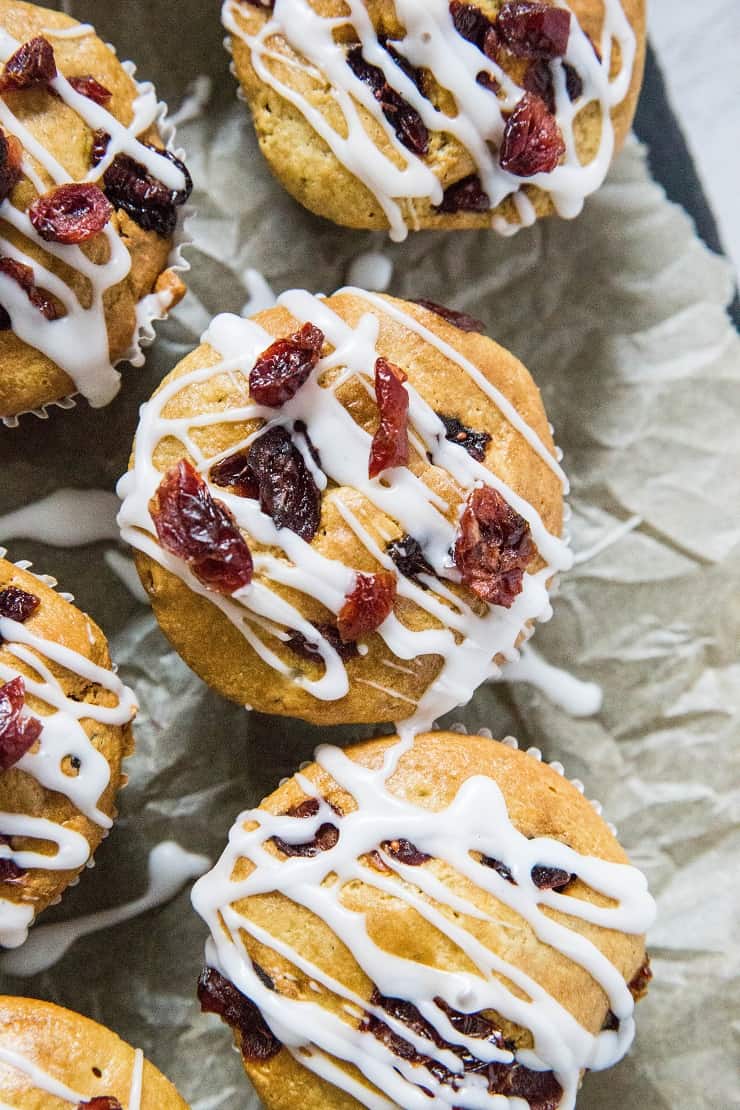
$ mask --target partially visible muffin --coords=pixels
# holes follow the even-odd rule
[[[539,391],[519,360],[477,330],[483,325],[443,307],[345,289],[326,299],[293,290],[252,320],[217,316],[200,347],[179,364],[142,409],[131,466],[118,487],[124,501],[119,520],[161,627],[188,664],[221,694],[258,710],[325,724],[413,720],[418,729],[463,702],[514,653],[536,619],[549,617],[548,583],[571,559],[561,537],[564,482]]]
[[[105,636],[89,617],[60,596],[49,584],[27,571],[0,558],[0,944],[12,948],[22,943],[36,915],[54,902],[87,865],[116,817],[116,794],[126,780],[121,763],[133,750],[131,723],[135,710],[134,696],[113,673]]]
[[[4,222],[0,239],[0,418],[11,423],[19,415],[80,392],[94,407],[108,403],[118,391],[121,379],[114,365],[127,357],[137,357],[139,331],[178,302],[185,289],[173,267],[173,250],[191,183],[185,166],[163,148],[156,95],[150,86],[139,85],[109,46],[66,14],[16,0],[0,0],[0,31],[4,32],[0,60],[0,97],[4,109],[0,127],[0,196]]]
[[[16,1110],[68,1110],[71,1103],[81,1110],[180,1110],[188,1110],[187,1105],[170,1082],[146,1059],[109,1029],[79,1014],[44,1001],[6,996],[0,998],[0,1101],[11,1103]]]
[[[346,750],[322,746],[313,762],[283,784],[258,807],[240,814],[219,864],[193,888],[193,904],[211,930],[199,992],[202,1009],[219,1014],[232,1029],[245,1069],[267,1110],[347,1110],[359,1106],[423,1107],[435,1095],[439,1106],[496,1108],[504,1095],[536,1110],[572,1109],[584,1070],[616,1064],[634,1036],[633,1011],[650,978],[644,934],[654,918],[654,902],[608,826],[573,784],[533,756],[481,737],[438,732],[399,745],[396,737],[370,741]]]
[[[587,196],[600,186],[631,125],[642,80],[646,36],[644,0],[573,0],[567,5],[548,0],[454,0],[415,5],[404,0],[376,0],[347,6],[342,0],[224,0],[221,17],[230,36],[234,67],[253,117],[257,138],[271,169],[291,194],[309,210],[353,228],[389,228],[395,240],[421,228],[494,228],[505,235],[555,212],[570,219],[579,213]]]

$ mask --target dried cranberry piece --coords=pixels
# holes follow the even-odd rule
[[[534,1071],[514,1061],[514,1064],[489,1064],[487,1068],[489,1088],[489,1092],[523,1100],[528,1104],[531,1110],[557,1110],[561,1104],[563,1089],[551,1071]]]
[[[207,485],[189,461],[183,459],[165,474],[157,490],[151,512],[159,540],[163,548],[187,562],[196,577],[209,588],[224,594],[230,594],[250,584],[253,574],[253,565],[250,551],[230,511],[219,501],[213,498]]]
[[[345,662],[360,655],[354,642],[343,642],[335,625],[322,623],[315,626],[317,630],[331,645],[337,653],[342,661]],[[286,642],[286,646],[298,655],[310,660],[321,662],[322,658],[319,649],[318,643],[310,641],[300,632],[294,632]]]
[[[284,427],[274,425],[252,443],[247,454],[247,465],[258,485],[260,506],[263,512],[270,516],[278,529],[287,528],[308,542],[312,541],[318,529],[321,516],[321,494],[301,453],[293,442],[291,435]]]
[[[502,862],[492,857],[482,856],[480,862],[484,865],[494,870],[503,878],[508,882],[514,884],[514,879],[511,870]]]
[[[378,358],[375,365],[375,390],[380,413],[380,424],[372,440],[368,472],[370,478],[374,478],[387,469],[408,464],[409,459],[408,416],[409,396],[403,385],[408,376],[399,368],[383,358]]]
[[[382,69],[366,61],[363,55],[361,46],[356,46],[350,50],[347,56],[347,63],[356,77],[369,86],[384,115],[393,128],[400,142],[413,153],[422,156],[428,152],[429,140],[429,132],[417,110],[389,85]]]
[[[445,438],[449,441],[464,447],[471,457],[480,462],[484,460],[487,447],[491,440],[491,435],[483,431],[477,431],[463,424],[457,418],[448,416],[441,413],[436,414],[445,426]]]
[[[202,1012],[217,1014],[230,1026],[240,1034],[242,1056],[247,1060],[258,1062],[267,1060],[275,1056],[283,1046],[272,1033],[255,1004],[238,990],[235,985],[213,968],[205,967],[198,981],[198,997]]]
[[[434,571],[424,556],[421,546],[415,538],[407,534],[399,539],[391,541],[386,548],[386,552],[400,572],[404,577],[414,580],[421,574],[433,575]],[[423,588],[427,588],[424,584],[420,583]]]
[[[556,106],[553,78],[549,63],[542,59],[536,59],[530,63],[525,72],[523,83],[525,90],[539,97],[545,104],[550,113],[555,114]]]
[[[93,133],[91,152],[91,165],[96,166],[100,164],[106,156],[111,137],[109,133],[102,129],[96,129]]]
[[[38,718],[24,715],[25,697],[25,685],[22,677],[17,677],[0,687],[0,771],[6,771],[17,763],[33,745],[40,735],[43,727],[42,722]]]
[[[435,998],[435,1003],[446,1015],[452,1026],[462,1035],[473,1038],[489,1040],[503,1048],[505,1043],[500,1031],[489,1020],[478,1013],[467,1014],[454,1010],[440,998]]]
[[[59,311],[51,298],[35,285],[33,270],[28,266],[13,259],[2,257],[0,261],[0,272],[5,274],[17,282],[27,295],[29,300],[49,322],[55,320],[59,317]]]
[[[78,244],[89,240],[99,234],[109,221],[114,209],[102,191],[94,184],[72,183],[60,186],[37,198],[29,208],[28,214],[34,228],[44,241],[68,244]]]
[[[462,331],[472,333],[484,333],[486,329],[485,325],[479,320],[466,312],[455,310],[428,299],[416,299],[415,303],[434,313]]]
[[[396,64],[416,86],[419,91],[427,99],[424,86],[424,75],[422,70],[416,68],[402,55],[394,48],[393,42],[388,39],[386,35],[379,35],[379,41],[380,43]]]
[[[419,850],[410,840],[401,838],[383,842],[381,846],[386,853],[399,862],[408,866],[420,866],[431,859],[433,857]]]
[[[242,453],[235,453],[216,464],[210,469],[209,476],[211,482],[220,487],[233,489],[240,496],[256,500],[259,496],[259,483],[250,469],[247,455]]]
[[[635,998],[638,1001],[645,995],[653,978],[653,974],[648,957],[645,961],[640,969],[630,981],[628,987]]]
[[[98,1096],[86,1101],[78,1103],[77,1110],[124,1110],[118,1099],[112,1096]]]
[[[277,836],[271,838],[276,847],[286,856],[293,857],[313,858],[319,854],[334,847],[339,839],[339,831],[333,824],[325,822],[319,828],[313,839],[306,842],[294,844],[288,842]],[[286,816],[301,818],[314,817],[318,813],[320,806],[317,798],[309,798],[287,811]]]
[[[84,96],[102,106],[106,105],[112,97],[112,93],[109,90],[90,75],[74,76],[68,78],[68,82],[76,92]]]
[[[15,882],[25,877],[26,871],[18,866],[12,859],[0,859],[0,882]]]
[[[8,587],[0,590],[0,616],[24,624],[38,608],[40,604],[40,598],[17,587]]]
[[[480,179],[476,174],[472,174],[445,188],[442,202],[436,210],[443,213],[456,213],[460,211],[481,212],[486,212],[490,210],[490,199],[487,193],[483,190]]]
[[[57,75],[53,46],[44,37],[38,36],[23,44],[6,63],[4,71],[0,79],[0,93],[3,93],[48,85]]]
[[[464,38],[475,45],[491,59],[495,59],[498,46],[498,38],[494,23],[478,8],[473,5],[460,2],[460,0],[453,0],[450,4],[450,11],[456,31]]]
[[[536,865],[531,872],[531,877],[534,884],[539,890],[553,890],[560,893],[576,876],[562,869],[550,867],[542,865]]]
[[[276,408],[290,400],[305,382],[318,363],[324,340],[323,332],[312,324],[306,322],[298,332],[275,342],[260,355],[250,373],[249,383],[252,397],[258,404]]]
[[[461,574],[464,584],[483,600],[509,609],[522,589],[523,574],[534,553],[529,525],[504,499],[498,492],[488,486],[472,491],[461,519],[461,526],[454,550],[455,563]]]
[[[357,574],[355,587],[346,598],[338,617],[338,629],[342,641],[355,641],[364,635],[374,632],[386,619],[392,611],[396,593],[396,580],[394,575],[388,572],[381,572],[371,575]]]
[[[187,201],[192,191],[192,180],[185,165],[169,151],[157,149],[157,153],[168,159],[184,174],[186,188],[174,191],[150,174],[144,166],[126,154],[118,153],[103,175],[106,195],[115,207],[122,209],[145,230],[153,231],[166,238],[171,237],[175,230],[177,222],[177,209]]]
[[[570,63],[563,63],[566,76],[566,87],[569,98],[572,102],[580,98],[583,93],[584,85],[582,78],[576,69]]]
[[[557,121],[539,96],[526,92],[506,122],[500,153],[500,163],[503,169],[520,177],[529,177],[554,171],[565,151],[565,145]]]
[[[22,176],[22,147],[18,139],[12,135],[6,135],[4,131],[0,128],[0,203],[8,197]]]
[[[563,56],[567,50],[570,29],[571,15],[566,9],[528,0],[510,0],[500,10],[495,24],[499,39],[510,53],[520,57],[550,59]]]

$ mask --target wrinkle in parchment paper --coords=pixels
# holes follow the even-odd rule
[[[247,271],[258,268],[277,291],[297,285],[329,293],[345,281],[350,262],[367,249],[382,250],[393,262],[392,294],[447,302],[487,321],[490,333],[524,360],[542,388],[573,485],[571,527],[575,549],[586,550],[634,515],[643,522],[562,579],[553,622],[537,630],[536,643],[546,658],[605,688],[600,716],[576,721],[527,686],[488,686],[452,718],[538,745],[601,800],[637,864],[647,870],[661,913],[650,940],[656,981],[639,1011],[638,1038],[631,1055],[613,1072],[588,1077],[578,1105],[586,1110],[649,1106],[654,1110],[723,1110],[740,1105],[734,1072],[733,1022],[738,1010],[738,757],[740,590],[740,447],[735,414],[740,412],[740,342],[723,311],[732,291],[729,267],[702,247],[687,219],[649,179],[643,151],[632,141],[576,223],[547,222],[509,241],[478,233],[420,234],[392,246],[381,235],[338,230],[302,211],[279,189],[261,160],[243,106],[236,103],[215,9],[194,2],[103,5],[72,0],[67,9],[97,26],[177,108],[198,75],[212,78],[210,106],[179,129],[196,185],[189,296],[164,326],[143,370],[127,369],[122,394],[105,412],[57,413],[46,423],[26,421],[0,440],[1,513],[65,486],[111,489],[126,465],[139,405],[219,311],[239,311],[247,299]],[[145,888],[147,851],[165,837],[215,858],[235,817],[293,771],[326,733],[302,724],[253,715],[220,699],[190,673],[104,559],[105,545],[66,550],[14,540],[10,554],[55,574],[106,629],[123,676],[140,696],[137,748],[116,829],[98,854],[96,867],[46,920],[68,918],[129,899]],[[176,902],[109,932],[81,940],[56,967],[32,980],[5,980],[1,989],[49,998],[99,1019],[142,1048],[173,1079],[196,1110],[257,1108],[225,1029],[198,1013],[194,992],[205,933],[183,894]],[[332,733],[340,742],[372,732],[365,728]]]

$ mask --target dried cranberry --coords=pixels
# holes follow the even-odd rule
[[[419,575],[424,574],[434,575],[434,571],[424,556],[421,546],[415,538],[407,534],[399,539],[391,541],[386,548],[386,552],[403,576],[415,581]],[[422,588],[427,587],[421,582]]]
[[[433,301],[426,299],[416,299],[415,303],[434,313],[462,331],[472,333],[484,333],[486,329],[484,324],[479,320],[465,312],[452,309]]]
[[[160,543],[166,550],[187,562],[195,576],[207,587],[223,594],[230,594],[250,584],[253,574],[253,564],[249,549],[231,513],[222,503],[212,497],[207,485],[188,460],[183,459],[165,474],[155,495],[152,516]]]
[[[495,24],[499,39],[510,53],[520,57],[550,59],[563,56],[567,50],[570,29],[571,15],[566,9],[528,0],[510,0],[500,10]]]
[[[443,213],[456,213],[460,211],[481,212],[486,212],[490,210],[490,199],[487,193],[483,190],[480,179],[477,175],[472,174],[446,188],[443,195],[443,199],[437,210]]]
[[[336,627],[332,624],[322,623],[315,626],[319,634],[330,643],[343,662],[347,661],[358,656],[359,652],[354,642],[343,642]],[[300,632],[294,632],[285,643],[289,648],[298,655],[313,661],[322,662],[322,657],[319,650],[318,642],[310,641]]]
[[[498,38],[494,24],[480,9],[470,4],[463,3],[458,0],[453,0],[450,4],[450,11],[456,31],[464,38],[475,45],[491,59],[495,59],[498,43]]]
[[[495,95],[498,95],[501,87],[498,81],[488,73],[484,71],[482,71],[476,75],[476,82]]]
[[[480,462],[484,460],[487,447],[491,440],[491,435],[483,431],[477,431],[463,424],[456,418],[437,413],[439,418],[445,426],[445,438],[449,441],[463,446],[471,457]]]
[[[545,104],[550,113],[555,114],[556,108],[554,84],[550,65],[546,60],[536,59],[531,62],[525,72],[523,82],[525,90],[539,97]]]
[[[45,38],[38,36],[22,45],[7,62],[3,73],[0,77],[0,93],[28,89],[34,87],[46,86],[56,77],[57,73],[53,47]]]
[[[531,177],[541,173],[550,173],[556,168],[565,151],[565,145],[557,121],[539,96],[526,92],[506,122],[500,153],[500,163],[503,169],[520,177]]]
[[[252,443],[247,454],[247,466],[257,483],[261,510],[270,516],[278,529],[286,528],[294,532],[307,542],[311,542],[318,529],[321,516],[321,494],[301,453],[293,442],[291,435],[284,427],[274,425]]]
[[[75,91],[102,106],[106,105],[112,97],[112,93],[109,90],[90,75],[74,76],[68,78],[69,83]]]
[[[409,396],[403,385],[408,376],[399,368],[383,358],[378,358],[375,365],[375,390],[380,413],[380,424],[372,440],[368,472],[370,478],[374,478],[387,469],[408,464],[409,459],[408,416]]]
[[[72,183],[60,186],[36,199],[29,208],[28,214],[34,228],[44,241],[68,244],[77,244],[87,241],[101,233],[113,214],[113,207],[99,188],[94,184]]]
[[[379,41],[380,43],[396,64],[415,85],[420,93],[427,99],[424,86],[424,75],[422,70],[416,68],[402,55],[394,48],[393,42],[388,39],[386,35],[379,35]]]
[[[0,771],[6,771],[17,763],[33,745],[41,734],[43,726],[41,720],[24,714],[25,698],[25,685],[22,677],[17,677],[0,687]]]
[[[8,276],[18,283],[27,295],[29,300],[41,313],[47,320],[52,321],[59,317],[59,312],[53,300],[45,293],[35,285],[33,270],[28,266],[13,259],[2,257],[0,261],[0,272]]]
[[[576,69],[570,63],[563,63],[566,76],[566,87],[569,98],[572,102],[580,98],[583,93],[584,85],[582,78]]]
[[[40,598],[17,587],[8,587],[0,590],[0,616],[24,624],[38,608],[40,604]]]
[[[259,483],[250,469],[247,455],[242,453],[235,453],[216,464],[210,469],[209,478],[212,483],[220,487],[233,489],[240,496],[256,500],[259,496]]]
[[[22,176],[22,147],[18,139],[12,135],[6,135],[4,131],[0,128],[0,203],[8,197]]]
[[[480,862],[484,865],[494,870],[504,879],[508,882],[514,884],[514,879],[511,870],[502,862],[492,857],[482,856]]]
[[[511,606],[522,589],[523,574],[534,553],[529,525],[504,499],[498,492],[488,486],[472,491],[461,519],[461,525],[454,551],[455,562],[465,585],[484,601],[507,608]]]
[[[431,859],[431,856],[419,850],[413,843],[406,839],[393,839],[395,840],[383,842],[381,846],[386,853],[399,862],[408,866],[420,866]]]
[[[532,881],[537,888],[541,890],[553,890],[560,893],[576,876],[562,869],[550,867],[542,865],[537,865],[532,868],[531,875]]]
[[[312,324],[306,323],[294,334],[276,341],[260,355],[250,373],[249,383],[252,397],[258,404],[276,408],[290,400],[305,382],[318,363],[324,340],[323,332]]]
[[[86,1101],[78,1103],[77,1110],[123,1110],[122,1105],[117,1098],[110,1096],[98,1096]]]
[[[339,839],[339,831],[333,824],[326,822],[320,826],[312,840],[301,843],[290,843],[276,836],[271,839],[281,853],[289,857],[313,858],[319,854],[332,848],[336,845]],[[285,816],[301,818],[305,819],[316,815],[320,808],[318,798],[309,798],[289,810]]]
[[[96,129],[93,133],[91,151],[91,165],[96,166],[100,164],[106,156],[111,137],[109,133],[102,129]]]
[[[338,629],[342,641],[355,641],[364,635],[374,632],[385,621],[392,611],[396,593],[396,580],[394,575],[388,572],[381,572],[371,575],[357,574],[355,587],[346,598],[338,617]]]
[[[0,882],[15,882],[23,878],[27,874],[26,870],[18,866],[12,859],[6,858],[0,858]],[[11,838],[0,833],[0,844],[11,845]]]
[[[198,982],[198,997],[202,1012],[218,1014],[223,1020],[240,1034],[242,1055],[247,1060],[256,1062],[268,1060],[277,1054],[283,1046],[272,1033],[255,1004],[238,990],[235,985],[214,969],[208,967],[203,970]]]
[[[153,231],[164,237],[171,237],[177,225],[177,209],[186,203],[192,190],[192,181],[185,165],[169,151],[157,149],[157,153],[171,161],[184,174],[185,186],[182,190],[172,190],[149,173],[145,166],[123,153],[117,154],[103,176],[106,195],[116,208],[122,209],[144,230]]]
[[[637,973],[630,981],[628,985],[630,991],[637,1000],[643,997],[647,992],[649,985],[653,978],[653,973],[650,966],[650,961],[647,957],[645,962]]]
[[[382,69],[366,61],[362,54],[362,46],[356,46],[350,50],[347,56],[347,62],[355,76],[370,87],[385,117],[393,128],[400,142],[413,153],[422,156],[428,152],[429,142],[429,132],[417,110],[389,85]]]

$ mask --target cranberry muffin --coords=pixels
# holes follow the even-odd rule
[[[223,0],[222,18],[229,35],[235,70],[252,114],[259,144],[273,172],[299,203],[339,224],[356,228],[389,228],[394,240],[420,228],[493,228],[506,235],[553,212],[570,219],[579,213],[587,196],[600,186],[631,125],[642,79],[646,37],[644,0],[573,0],[568,4],[545,0],[427,0],[370,0],[366,3],[338,0]]]
[[[108,403],[118,392],[121,377],[114,366],[125,358],[141,361],[139,338],[153,319],[163,317],[185,292],[173,266],[184,204],[192,187],[186,168],[165,146],[158,125],[161,114],[153,87],[135,82],[132,66],[123,64],[91,28],[62,13],[17,0],[0,0],[0,196],[3,224],[0,240],[0,418],[12,426],[18,415],[81,393],[95,407]]]
[[[574,785],[541,760],[489,739],[438,732],[403,742],[387,737],[342,750],[324,745],[304,768],[255,808],[239,815],[219,864],[193,888],[193,904],[211,929],[199,991],[202,1009],[219,1014],[231,1027],[247,1073],[267,1110],[347,1110],[360,1106],[497,1108],[504,1096],[534,1110],[572,1110],[584,1071],[612,1066],[625,1054],[634,1036],[634,1002],[645,992],[650,975],[644,936],[654,917],[654,900],[607,825]]]
[[[347,288],[327,299],[296,290],[282,295],[277,306],[248,320],[228,315],[216,317],[199,347],[168,376],[142,411],[130,471],[120,482],[122,537],[133,546],[140,575],[163,631],[190,666],[221,694],[255,709],[326,724],[401,721],[417,730],[470,698],[480,683],[496,674],[537,620],[550,617],[549,586],[554,574],[571,563],[561,536],[564,481],[539,392],[521,362],[477,330],[483,325],[438,305],[415,304]]]
[[[19,1110],[67,1110],[71,1104],[81,1110],[169,1110],[187,1110],[187,1105],[169,1081],[145,1058],[140,1050],[135,1050],[110,1030],[74,1012],[42,1000],[0,996],[0,1100]]]
[[[105,636],[89,617],[59,595],[47,580],[0,559],[0,944],[10,948],[22,944],[36,915],[60,898],[65,889],[81,873],[114,822],[116,793],[125,782],[121,761],[133,751],[131,723],[135,710],[134,696],[113,673]]]

